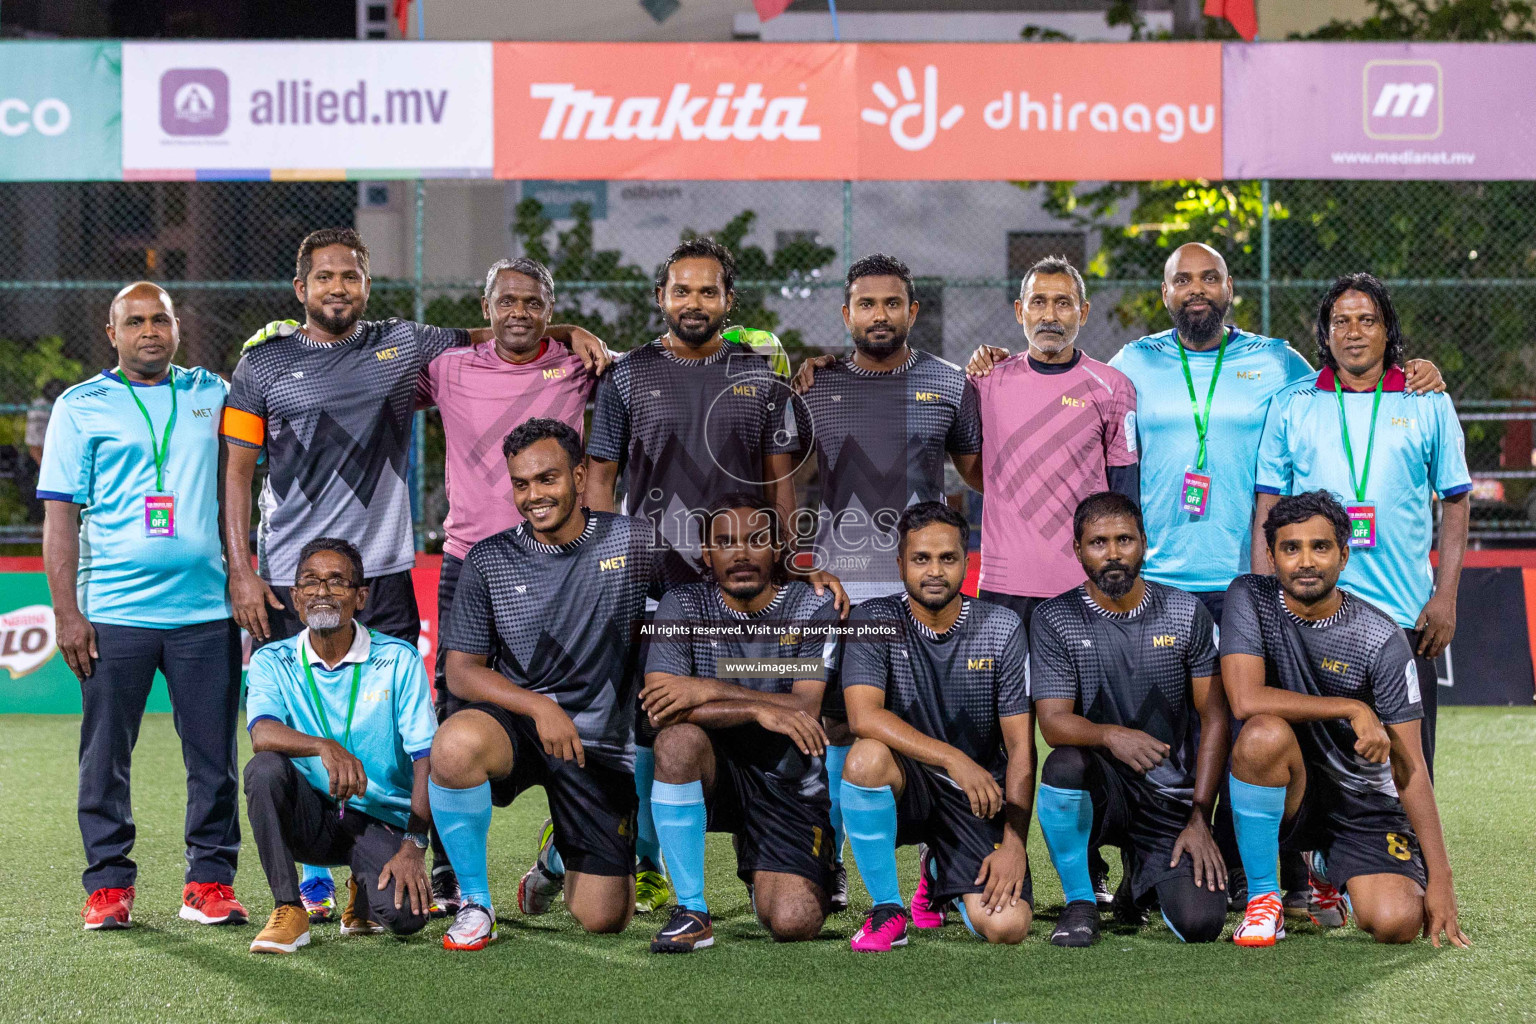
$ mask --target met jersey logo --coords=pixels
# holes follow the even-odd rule
[[[1088,404],[1085,400],[1064,395],[1061,399],[1061,405],[1074,408],[1085,408]]]
[[[758,392],[756,385],[744,384],[738,384],[731,387],[731,394],[738,396],[751,397],[757,397]]]
[[[396,359],[399,353],[399,346],[393,346],[389,348],[376,351],[374,354],[375,359],[379,361],[390,361]]]
[[[206,408],[196,409],[191,410],[192,416],[199,418],[207,419],[211,418],[211,407]]]
[[[914,396],[915,400],[919,402],[937,402],[942,400],[941,394],[929,391],[915,391]]]
[[[1416,426],[1416,418],[1412,417],[1394,417],[1390,417],[1390,425],[1397,428],[1411,429]]]
[[[967,658],[967,670],[980,671],[993,671],[995,658],[990,657],[982,658]]]
[[[802,638],[800,632],[792,632],[779,636],[779,643],[781,646],[790,645],[796,645],[800,643]]]
[[[1324,658],[1319,665],[1322,670],[1341,675],[1348,671],[1349,663],[1333,658]]]
[[[1256,370],[1250,370],[1248,371],[1237,371],[1236,376],[1238,380],[1247,380],[1256,381],[1261,379],[1262,371]]]
[[[1156,648],[1170,648],[1176,645],[1176,637],[1173,635],[1165,634],[1163,635],[1155,635],[1152,639],[1153,646]]]
[[[626,568],[627,564],[627,556],[616,556],[600,560],[599,565],[599,571],[607,571]]]
[[[380,703],[389,702],[391,691],[390,687],[381,689],[365,690],[360,693],[360,700],[366,703]]]
[[[568,369],[561,367],[542,370],[542,376],[544,380],[551,380],[563,378],[568,376]]]

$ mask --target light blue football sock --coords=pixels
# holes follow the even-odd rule
[[[843,860],[844,841],[846,834],[842,814],[842,802],[841,787],[843,768],[851,746],[827,745],[825,753],[825,764],[828,776],[829,792],[831,803],[831,820],[836,860],[840,865]]]
[[[858,868],[874,905],[903,905],[897,872],[895,852],[897,825],[895,798],[889,786],[870,788],[859,786],[844,779],[842,783],[842,806],[848,839]]]
[[[487,842],[492,810],[491,788],[488,782],[466,789],[445,788],[429,780],[429,798],[434,825],[457,876],[462,898],[488,909],[492,907],[488,885]]]
[[[1037,814],[1051,859],[1058,872],[1067,903],[1096,900],[1088,866],[1088,844],[1092,827],[1093,811],[1092,801],[1087,791],[1078,789],[1063,789],[1041,784],[1037,801]]]
[[[676,894],[676,905],[708,914],[708,906],[704,896],[706,811],[702,783],[697,780],[684,784],[654,783],[650,796],[656,835],[667,864]]]
[[[651,804],[654,781],[654,753],[651,747],[637,747],[635,762],[635,784],[638,802],[636,837],[636,860],[648,862],[658,869],[663,869],[663,852],[659,842]]]
[[[1249,900],[1261,895],[1279,892],[1278,872],[1279,832],[1285,808],[1286,787],[1254,786],[1231,776],[1228,781],[1238,848],[1248,883]]]
[[[328,881],[332,881],[330,868],[326,867],[306,864],[301,864],[303,875],[301,880],[301,884],[307,883],[316,879],[322,879]]]

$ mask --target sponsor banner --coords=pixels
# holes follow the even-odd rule
[[[836,45],[706,44],[496,43],[496,176],[501,178],[610,179],[837,179],[852,177],[855,168],[854,47]]]
[[[74,180],[118,180],[121,176],[121,45],[116,42],[54,42],[0,41],[0,180],[21,181]]]
[[[1536,44],[1374,44],[1283,43],[1227,46],[1224,53],[1224,171],[1227,178],[1483,180],[1536,179],[1536,108],[1523,102],[1497,103],[1496,96],[1519,97],[1536,93]]]
[[[1039,44],[940,45],[868,44],[858,46],[858,175],[862,179],[1156,180],[1174,178],[1215,178],[1221,176],[1221,48],[1215,43]]]
[[[124,177],[130,179],[308,179],[489,176],[492,160],[491,43],[358,42],[198,43],[128,43],[123,45]]]
[[[1221,47],[1215,43],[1078,45],[588,44],[497,43],[496,48],[496,175],[505,178],[866,179],[1150,179],[1221,175]]]

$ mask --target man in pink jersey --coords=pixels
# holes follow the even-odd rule
[[[515,504],[502,446],[507,433],[533,417],[555,419],[582,433],[584,413],[597,379],[570,349],[546,337],[553,311],[553,278],[546,266],[528,258],[500,259],[489,268],[481,307],[493,331],[491,340],[449,349],[431,361],[418,379],[417,405],[439,407],[446,441],[445,480],[449,509],[443,525],[446,534],[438,595],[438,623],[447,622],[464,557],[476,542],[513,527],[524,519]],[[434,831],[433,910],[451,914],[457,911],[458,884]],[[445,680],[444,649],[440,644],[435,653],[436,712],[441,723],[455,708]]]
[[[1036,263],[1024,277],[1014,311],[1028,342],[1028,351],[998,361],[988,376],[972,379],[979,394],[983,440],[980,480],[966,481],[985,493],[979,596],[1017,611],[1027,628],[1035,607],[1042,601],[1076,587],[1081,581],[1081,568],[1073,552],[1072,521],[1075,507],[1085,496],[1108,488],[1139,502],[1134,387],[1123,374],[1075,349],[1074,341],[1090,309],[1081,275],[1065,258],[1049,257]]]

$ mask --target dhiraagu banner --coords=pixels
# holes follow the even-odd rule
[[[122,176],[121,141],[121,44],[115,41],[84,42],[0,41],[0,181],[120,180]]]

